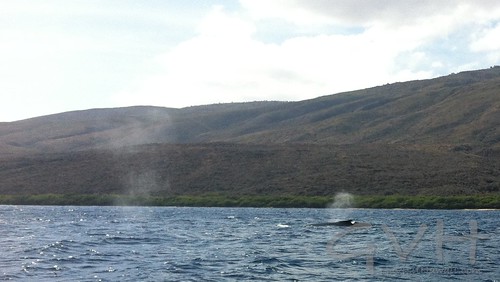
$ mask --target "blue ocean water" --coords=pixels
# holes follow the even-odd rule
[[[0,280],[37,281],[301,281],[448,281],[498,281],[500,274],[500,211],[394,210],[348,209],[210,208],[154,207],[79,207],[57,206],[0,206]],[[357,227],[315,226],[311,224],[352,218],[365,224]]]

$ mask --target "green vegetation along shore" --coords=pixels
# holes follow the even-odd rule
[[[49,205],[112,206],[180,206],[203,207],[276,207],[299,208],[322,208],[335,207],[333,197],[321,196],[239,196],[235,197],[215,194],[211,195],[163,197],[145,196],[113,195],[114,194],[105,195],[75,194],[71,195],[55,194],[42,194],[38,195],[0,195],[0,205]],[[380,196],[354,196],[351,204],[343,207],[368,208],[395,208],[418,209],[500,209],[500,194],[491,194],[489,195],[447,196],[408,196],[402,195]]]

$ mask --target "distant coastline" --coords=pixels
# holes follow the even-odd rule
[[[112,194],[98,195],[84,194],[80,195],[48,194],[41,194],[37,195],[0,195],[0,205],[54,205],[89,206],[175,206],[198,207],[253,207],[298,208],[327,208],[332,207],[333,197],[327,196],[260,196],[256,195],[240,196],[227,196],[218,194],[202,195],[187,195],[171,197],[160,197],[144,195],[137,196]],[[496,194],[488,195],[446,196],[429,196],[425,195],[411,196],[407,195],[375,196],[355,196],[351,208],[399,209],[464,209],[485,210],[500,209],[500,195]]]
[[[498,126],[500,67],[488,69],[467,71],[437,78],[397,83],[292,102],[267,101],[208,105],[178,109],[148,106],[79,110],[0,124],[0,204],[72,205],[228,206],[237,207],[331,207],[457,209],[500,209],[500,134]],[[335,198],[340,192],[354,196],[339,206]]]

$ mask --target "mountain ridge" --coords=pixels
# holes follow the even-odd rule
[[[433,79],[402,82],[360,90],[324,96],[297,102],[257,102],[218,104],[177,109],[147,106],[74,111],[0,124],[0,147],[17,147],[21,150],[78,150],[120,145],[134,145],[150,143],[188,143],[221,142],[252,143],[318,143],[339,144],[362,143],[468,143],[498,146],[500,133],[497,122],[500,118],[500,94],[500,66],[489,69],[459,73]]]
[[[401,82],[294,102],[269,101],[205,105],[178,109],[148,106],[74,111],[0,124],[0,195],[67,194],[111,194],[169,196],[219,193],[225,195],[332,195],[343,192],[365,195],[449,195],[500,194],[500,66],[488,69],[464,72],[433,79]]]

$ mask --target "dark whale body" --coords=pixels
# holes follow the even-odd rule
[[[344,221],[330,222],[326,222],[322,223],[312,224],[312,226],[352,226],[356,224],[357,222],[353,220],[342,220]]]
[[[332,222],[325,222],[312,224],[312,226],[348,226],[365,227],[369,227],[372,225],[368,223],[358,222],[351,219],[347,219],[349,220],[344,220]]]

